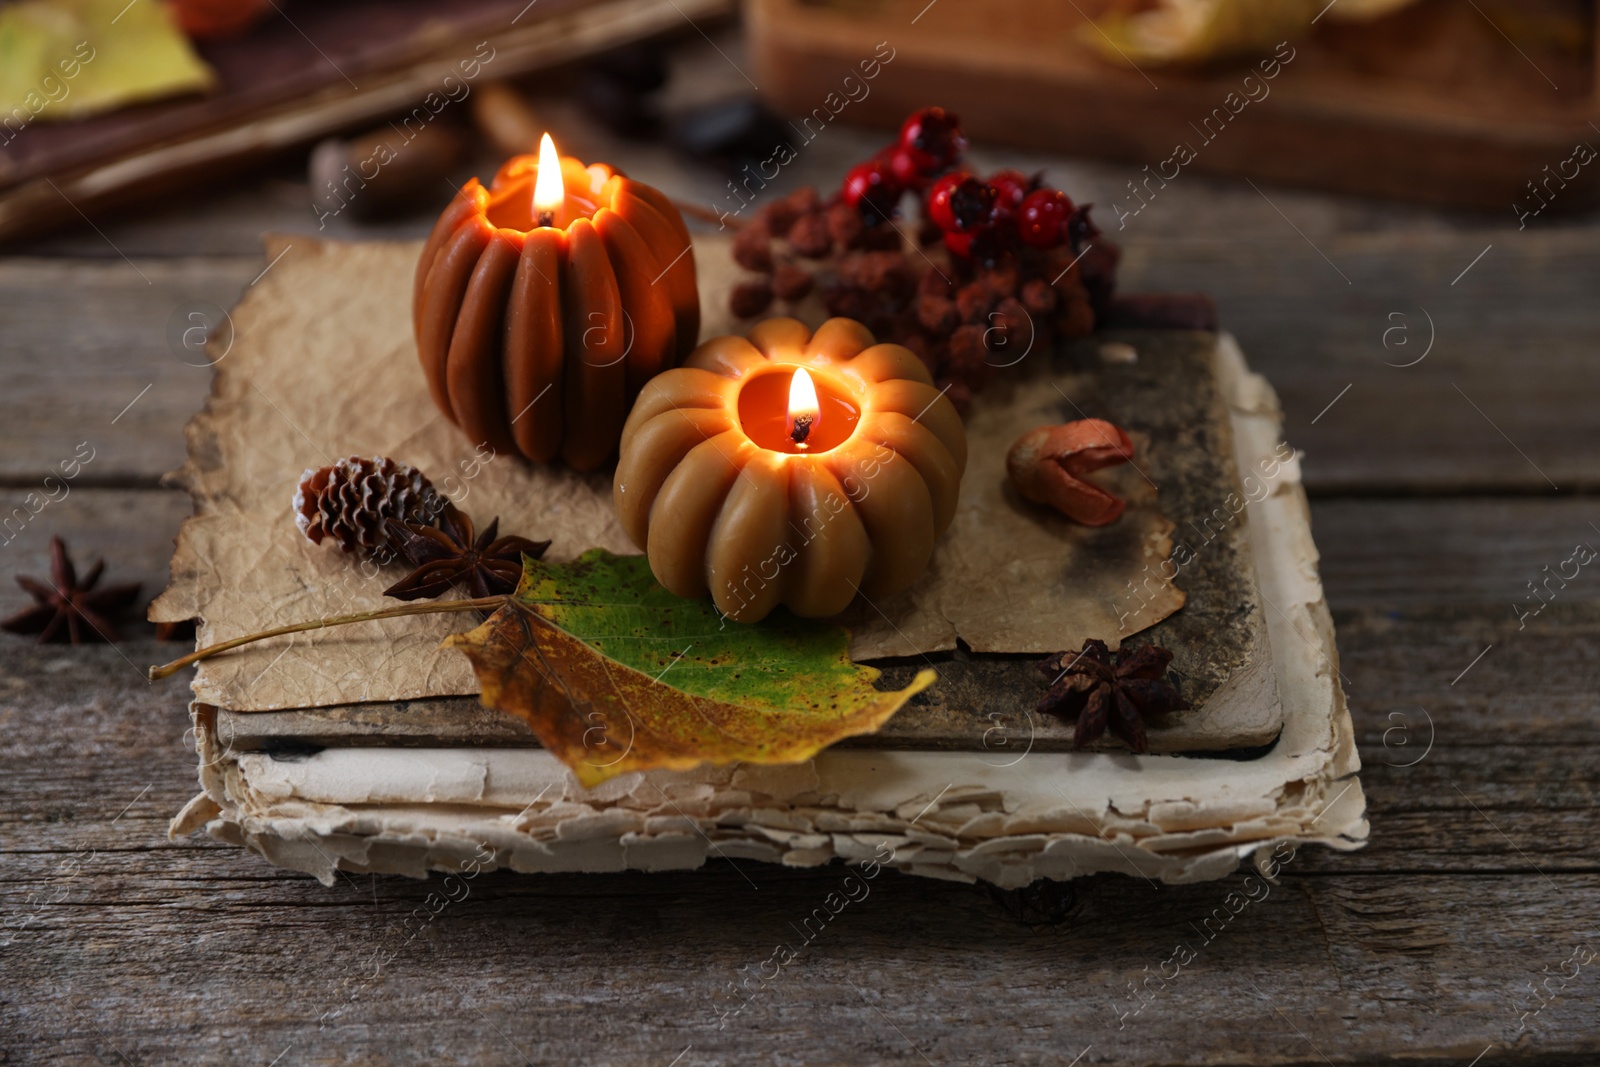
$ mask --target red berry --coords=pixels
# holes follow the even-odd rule
[[[932,178],[933,172],[926,168],[926,161],[921,153],[901,145],[896,145],[881,152],[879,157],[886,161],[889,172],[893,179],[906,188],[917,190],[924,188]]]
[[[1003,170],[990,177],[989,184],[995,188],[997,193],[996,207],[1014,213],[1021,205],[1024,199],[1033,188],[1033,179],[1015,170]]]
[[[946,231],[972,231],[989,225],[996,194],[993,188],[968,174],[962,173],[941,177],[929,192],[928,205],[929,216]]]
[[[966,140],[961,134],[959,118],[939,107],[930,107],[916,111],[906,119],[901,129],[898,143],[901,147],[911,150],[921,172],[930,175],[955,164],[966,148]]]
[[[946,232],[952,232],[958,227],[950,202],[951,197],[957,188],[972,176],[962,172],[952,172],[942,176],[934,182],[927,194],[926,207],[928,218]]]
[[[1049,189],[1038,189],[1028,194],[1024,199],[1019,210],[1019,233],[1023,241],[1030,246],[1041,248],[1056,247],[1065,237],[1064,225],[1073,212],[1073,204],[1061,191]]]
[[[953,255],[961,257],[969,256],[975,233],[971,232],[959,232],[952,230],[945,230],[943,237],[943,242],[947,250]]]
[[[854,166],[847,174],[841,190],[842,199],[848,206],[860,208],[863,202],[885,216],[892,211],[903,190],[903,186],[894,181],[885,162],[878,158]]]

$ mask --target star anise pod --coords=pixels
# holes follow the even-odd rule
[[[551,542],[535,542],[519,536],[497,537],[498,517],[475,537],[473,521],[464,513],[450,506],[440,515],[438,528],[418,523],[401,523],[389,518],[390,533],[405,558],[416,568],[407,578],[385,590],[385,596],[403,600],[435,598],[458,586],[477,599],[514,591],[523,571],[522,555],[541,557]]]
[[[1112,653],[1103,641],[1088,638],[1081,651],[1063,651],[1044,660],[1037,666],[1053,682],[1037,710],[1077,718],[1073,747],[1079,750],[1101,737],[1108,728],[1138,754],[1149,752],[1143,717],[1150,714],[1187,709],[1191,707],[1165,675],[1173,653],[1154,644]]]
[[[0,621],[0,629],[19,634],[39,634],[38,643],[69,641],[73,644],[100,641],[115,642],[121,638],[112,621],[115,615],[129,606],[137,598],[140,583],[130,583],[95,589],[104,569],[104,560],[95,562],[80,581],[63,541],[53,535],[50,542],[51,560],[51,577],[47,583],[21,575],[14,576],[17,583],[35,599],[35,605]]]

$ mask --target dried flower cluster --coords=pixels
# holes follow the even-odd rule
[[[907,246],[896,224],[865,225],[859,212],[842,203],[824,204],[814,189],[806,188],[770,205],[734,238],[734,259],[756,275],[733,288],[730,309],[742,319],[763,315],[777,300],[794,306],[815,293],[827,313],[858,319],[880,340],[906,345],[922,359],[936,380],[962,412],[998,369],[1014,365],[1031,352],[1047,352],[1057,339],[1087,336],[1094,330],[1097,305],[1109,300],[1116,257],[1114,246],[1097,243],[1076,262],[1070,248],[1026,249],[991,265],[948,255],[938,248],[939,235],[925,227],[920,237],[931,238],[930,247]]]

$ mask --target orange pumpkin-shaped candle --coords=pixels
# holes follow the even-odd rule
[[[860,591],[870,598],[890,595],[908,587],[926,570],[936,539],[953,521],[966,456],[966,437],[959,416],[918,357],[901,345],[877,343],[864,325],[837,317],[813,332],[796,319],[776,318],[759,323],[747,337],[721,336],[699,346],[681,368],[662,373],[643,388],[623,430],[614,486],[616,510],[629,537],[646,552],[654,575],[668,590],[687,598],[711,594],[722,614],[741,622],[758,621],[780,604],[804,617],[839,614]]]
[[[614,452],[629,406],[647,381],[688,354],[698,337],[699,313],[694,257],[683,220],[666,196],[601,164],[587,166],[570,157],[558,158],[547,134],[538,157],[517,156],[505,163],[487,189],[472,178],[438,220],[423,250],[416,272],[413,311],[418,352],[434,401],[447,416],[475,441],[543,463],[559,456],[578,470],[592,470]]]

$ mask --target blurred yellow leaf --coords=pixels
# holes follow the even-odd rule
[[[0,8],[0,143],[7,141],[30,122],[85,116],[142,101],[211,88],[216,79],[157,0],[27,0]]]
[[[1131,11],[1124,5],[1079,30],[1079,39],[1114,62],[1154,65],[1192,63],[1270,52],[1276,43],[1303,36],[1327,0],[1162,0],[1154,9]]]

